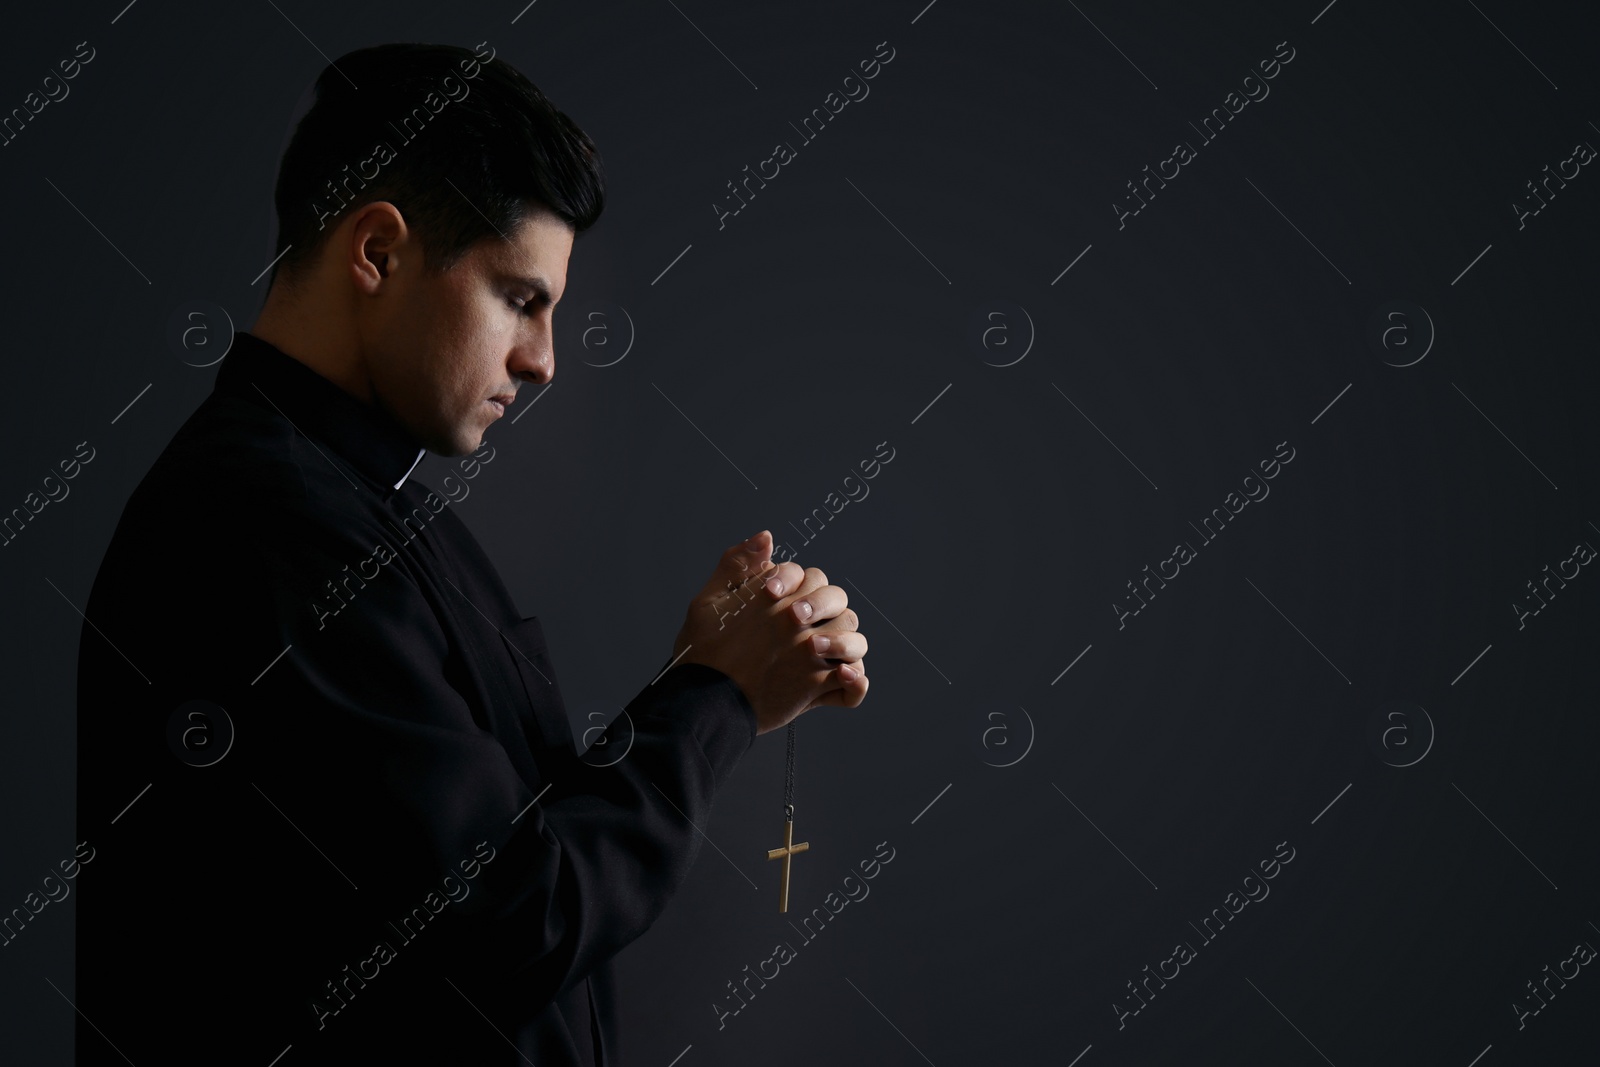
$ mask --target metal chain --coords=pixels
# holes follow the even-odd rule
[[[796,725],[796,721],[792,719],[787,728],[787,741],[785,803],[785,816],[787,821],[792,823],[794,814],[793,796],[794,784],[794,764]]]

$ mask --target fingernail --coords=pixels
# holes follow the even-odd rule
[[[813,645],[815,653],[820,654],[825,653],[831,645],[831,641],[829,637],[820,634],[813,637]]]
[[[853,681],[857,677],[857,673],[855,669],[847,665],[841,665],[839,672],[841,679],[848,681]]]
[[[803,621],[807,620],[813,615],[813,609],[808,601],[799,601],[796,608],[799,618]]]

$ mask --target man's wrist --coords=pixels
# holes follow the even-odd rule
[[[680,661],[664,671],[636,697],[632,705],[647,704],[648,709],[636,713],[662,718],[677,724],[692,734],[712,768],[718,787],[729,776],[740,758],[752,745],[756,736],[758,720],[748,696],[733,678],[706,663]]]

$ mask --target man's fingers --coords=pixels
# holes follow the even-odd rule
[[[785,582],[784,595],[798,598],[805,596],[820,588],[826,587],[828,583],[826,574],[817,567],[809,567],[802,570],[797,581],[793,583]],[[792,572],[786,572],[786,576]]]
[[[792,562],[779,563],[774,560],[770,567],[755,567],[741,582],[729,582],[729,591],[742,588],[747,592],[764,587],[770,602],[792,593],[801,583],[804,577],[804,571],[799,565]]]
[[[853,609],[847,607],[833,617],[814,624],[810,629],[832,633],[838,631],[855,631],[859,629],[859,617]]]
[[[834,684],[820,694],[812,706],[824,705],[853,708],[860,707],[870,684],[860,660],[849,663],[841,664],[829,674]],[[843,676],[847,670],[854,672],[854,677],[847,679]]]
[[[808,641],[813,654],[836,662],[858,662],[863,659],[868,649],[868,643],[865,636],[852,630],[813,631]]]
[[[836,617],[846,610],[848,595],[841,587],[830,585],[822,585],[805,591],[793,599],[787,608],[798,622],[807,625],[816,625]]]
[[[779,568],[769,561],[763,568],[751,568],[749,574],[740,581],[723,581],[724,589],[710,590],[710,600],[715,611],[737,611],[755,600],[762,591],[762,586],[772,581],[774,574],[779,574]]]
[[[764,586],[770,598],[776,600],[800,587],[804,574],[804,569],[799,565],[791,561],[781,563],[764,577]]]

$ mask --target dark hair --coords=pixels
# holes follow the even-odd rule
[[[345,210],[378,200],[393,202],[417,234],[424,252],[424,271],[437,274],[451,267],[476,241],[491,235],[509,237],[527,216],[547,209],[580,234],[597,220],[604,207],[604,178],[599,153],[589,137],[518,69],[486,52],[445,45],[391,43],[349,52],[322,70],[315,83],[315,102],[299,122],[281,160],[274,197],[279,224],[273,282],[282,270],[289,285],[309,266]]]

